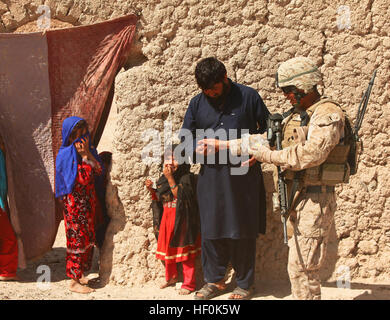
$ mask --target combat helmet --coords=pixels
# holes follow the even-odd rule
[[[280,65],[276,74],[276,83],[277,87],[281,87],[294,86],[297,88],[302,90],[307,93],[315,86],[320,82],[322,78],[320,72],[315,64],[311,59],[304,57],[295,57],[284,62]]]

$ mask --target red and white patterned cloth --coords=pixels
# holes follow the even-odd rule
[[[95,190],[93,174],[101,174],[102,170],[100,167],[94,168],[88,163],[83,162],[82,164],[78,164],[78,170],[75,185],[72,192],[64,197],[64,221],[67,240],[66,273],[68,277],[75,279],[80,279],[84,272],[90,270],[93,254],[93,248],[95,244],[95,215],[97,203],[97,199]]]

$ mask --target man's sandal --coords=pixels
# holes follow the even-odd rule
[[[233,300],[249,300],[253,294],[255,289],[251,288],[247,290],[243,289],[239,287],[236,287],[228,298],[228,299]],[[233,295],[238,295],[242,297],[240,298],[233,298]]]
[[[197,300],[209,300],[221,294],[226,290],[224,289],[218,289],[218,287],[216,285],[208,283],[206,283],[200,290],[195,292],[194,299]],[[201,294],[203,295],[201,296],[199,296],[198,293]]]

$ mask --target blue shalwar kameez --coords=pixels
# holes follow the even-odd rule
[[[227,265],[230,259],[236,272],[236,278],[238,286],[246,290],[253,284],[254,274],[257,234],[265,232],[265,192],[260,163],[256,162],[245,175],[231,175],[231,168],[241,166],[233,161],[226,163],[218,163],[218,152],[215,156],[215,164],[208,164],[207,160],[202,164],[198,179],[197,192],[200,213],[202,245],[202,264],[206,282],[213,283],[223,279]],[[191,131],[193,140],[192,147],[196,148],[196,142],[206,136],[200,136],[196,129],[205,129],[222,130],[227,134],[219,139],[234,139],[241,138],[241,129],[247,129],[248,134],[263,133],[266,129],[266,122],[269,112],[259,94],[252,88],[233,82],[229,79],[231,87],[225,103],[222,110],[218,110],[209,103],[205,95],[201,93],[191,99],[190,103],[185,115],[182,128]],[[237,129],[237,133],[233,134],[229,129]]]

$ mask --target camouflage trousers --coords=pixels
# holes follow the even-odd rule
[[[291,284],[291,288],[293,299],[306,300],[321,300],[321,286],[319,272],[325,258],[326,254],[328,238],[336,209],[336,200],[334,192],[331,193],[305,193],[300,196],[294,211],[290,215],[288,222],[291,237],[289,240],[288,272]]]

